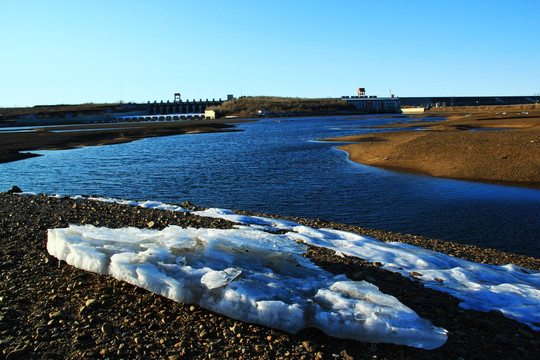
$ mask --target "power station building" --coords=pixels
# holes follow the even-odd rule
[[[347,101],[347,103],[354,105],[358,109],[366,113],[397,113],[401,112],[400,107],[400,99],[391,95],[387,97],[367,96],[365,92],[365,88],[358,88],[358,96],[342,96],[341,100]]]

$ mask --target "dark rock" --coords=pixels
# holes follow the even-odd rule
[[[7,193],[12,194],[18,193],[22,193],[23,192],[18,186],[13,186],[9,191],[8,189]]]

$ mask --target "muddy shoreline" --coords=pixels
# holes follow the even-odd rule
[[[25,196],[0,192],[0,359],[164,358],[173,359],[191,358],[250,359],[374,359],[466,359],[536,359],[540,354],[540,334],[527,326],[506,318],[496,311],[487,313],[460,309],[458,300],[446,294],[428,289],[418,283],[380,268],[359,258],[335,256],[332,251],[310,246],[305,255],[327,270],[357,280],[365,279],[373,283],[386,293],[391,294],[435,325],[449,330],[448,343],[435,350],[425,350],[389,344],[374,344],[330,337],[317,330],[309,329],[293,334],[233,320],[194,305],[177,303],[108,277],[76,269],[48,255],[46,249],[47,229],[76,224],[90,224],[115,228],[129,226],[160,229],[171,224],[189,227],[230,228],[233,224],[226,221],[181,213],[99,202],[46,196]],[[402,241],[478,262],[497,264],[511,263],[540,270],[540,259],[488,249],[414,236],[307,219],[287,218],[312,227],[330,227],[371,236],[383,241]],[[181,204],[184,208],[195,209],[192,204]]]

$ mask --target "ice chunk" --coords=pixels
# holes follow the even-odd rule
[[[528,325],[534,330],[540,330],[540,272],[511,265],[499,266],[475,263],[411,245],[400,243],[386,243],[364,236],[332,229],[315,229],[299,225],[294,229],[305,243],[332,249],[344,254],[359,257],[371,262],[381,262],[383,268],[423,282],[427,287],[448,293],[462,300],[461,308],[483,311],[498,310],[507,317]]]
[[[430,349],[440,346],[447,340],[446,331],[423,319],[392,296],[381,293],[376,286],[365,282],[353,282],[323,270],[301,255],[308,248],[295,240],[304,235],[291,232],[279,235],[243,226],[236,229],[187,229],[171,226],[161,231],[135,228],[114,229],[72,225],[68,228],[49,230],[47,248],[50,254],[83,269],[110,275],[177,301],[193,303],[236,319],[265,325],[294,333],[305,327],[317,327],[330,335],[374,342],[388,342]]]
[[[233,268],[228,268],[222,271],[216,271],[212,270],[207,273],[201,277],[201,281],[209,290],[214,289],[226,285],[235,279],[239,275],[241,274],[241,271]]]
[[[396,272],[422,282],[428,287],[448,293],[462,300],[461,307],[481,311],[498,310],[508,317],[526,324],[535,330],[540,331],[540,272],[521,268],[514,265],[497,266],[474,263],[418,247],[401,243],[385,243],[365,236],[331,229],[316,229],[300,225],[290,221],[253,216],[236,215],[232,210],[210,208],[206,210],[192,213],[202,216],[226,219],[254,229],[270,231],[285,230],[297,232],[297,237],[308,244],[333,249],[338,256],[348,255],[360,257],[368,261],[382,263],[385,269]],[[137,202],[107,198],[91,198],[96,200],[121,203],[147,207],[151,203],[154,208],[178,211],[187,211],[175,205],[169,205],[157,202]]]

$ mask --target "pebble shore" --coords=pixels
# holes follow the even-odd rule
[[[330,337],[315,329],[309,329],[293,334],[231,319],[190,304],[178,303],[109,277],[80,270],[50,256],[46,251],[47,229],[65,227],[69,224],[90,224],[115,228],[130,226],[161,229],[169,225],[188,227],[231,228],[234,224],[224,220],[201,217],[191,214],[91,201],[52,197],[44,195],[26,196],[5,192],[0,197],[0,360],[27,359],[327,359],[540,359],[540,333],[495,311],[487,313],[460,309],[458,300],[449,295],[428,289],[419,283],[382,269],[378,263],[369,263],[360,258],[335,256],[333,251],[310,246],[305,255],[330,272],[345,275],[354,280],[364,279],[376,285],[385,293],[391,294],[435,325],[447,329],[449,333],[447,344],[435,350],[425,350],[389,344],[374,344]],[[540,259],[466,245],[327,222],[323,220],[284,218],[314,227],[330,227],[367,235],[383,241],[401,241],[474,261],[500,265],[508,262],[540,271]],[[193,205],[186,203],[182,207],[193,209]]]

